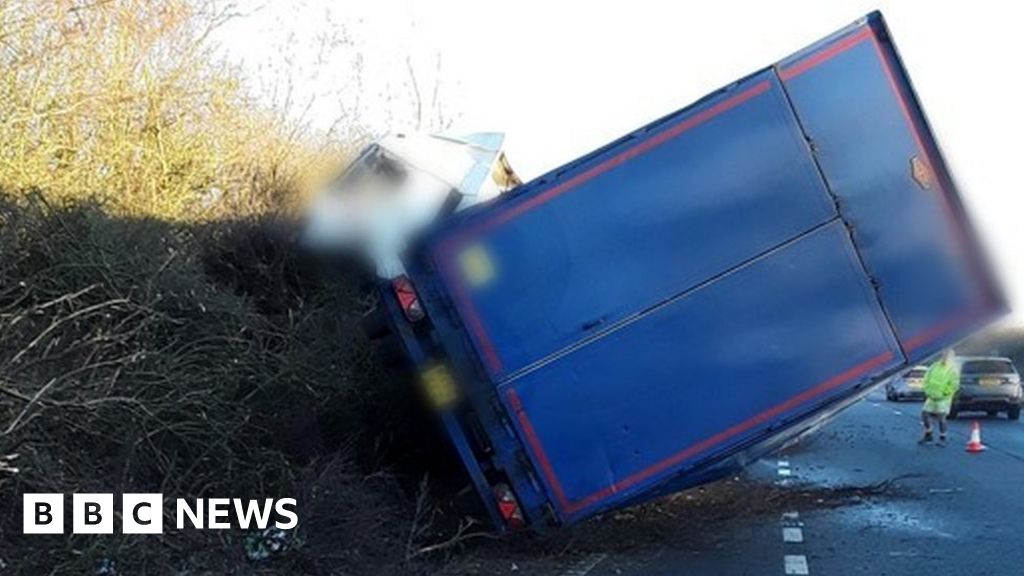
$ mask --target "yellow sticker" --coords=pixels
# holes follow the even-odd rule
[[[424,389],[429,400],[436,409],[442,409],[454,404],[458,397],[454,381],[447,367],[439,364],[425,369],[421,373],[421,378]]]
[[[459,256],[459,260],[464,276],[471,286],[478,287],[485,285],[495,277],[495,269],[493,264],[489,255],[482,245],[478,244],[473,244],[464,249]]]

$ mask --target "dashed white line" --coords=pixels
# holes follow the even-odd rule
[[[783,542],[791,545],[804,543],[803,523],[799,519],[799,513],[795,511],[782,512],[781,527]],[[809,575],[809,570],[807,560],[805,555],[784,554],[784,569],[786,575]],[[784,478],[776,483],[785,484],[789,482],[788,478],[792,473],[787,460],[778,460],[778,474]]]
[[[902,415],[903,413],[903,412],[899,410],[893,409],[892,412],[893,414],[898,415]]]
[[[807,561],[806,556],[802,555],[784,555],[784,566],[785,574],[790,575],[809,575],[809,567]]]

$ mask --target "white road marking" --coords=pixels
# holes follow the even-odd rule
[[[786,512],[782,514],[781,523],[783,526],[794,527],[800,527],[805,526],[803,522],[799,520],[799,516],[798,512]]]
[[[589,573],[601,562],[607,558],[607,554],[601,553],[595,553],[587,556],[578,561],[561,574],[564,576],[585,576]]]
[[[806,556],[802,555],[784,555],[784,564],[785,574],[790,575],[809,575],[809,569]]]
[[[782,536],[783,542],[791,544],[799,544],[804,543],[803,524],[799,519],[799,513],[795,511],[782,512]],[[809,575],[809,571],[806,556],[802,555],[793,555],[785,554],[784,559],[784,567],[786,575]],[[791,474],[788,461],[778,460],[778,475],[784,477],[775,483],[784,486],[790,482],[788,478]]]
[[[776,465],[780,468],[785,468],[789,467],[789,462],[786,460],[778,460]]]
[[[802,543],[804,540],[802,528],[796,527],[782,527],[782,533],[783,541],[787,543]]]
[[[893,409],[895,410],[892,410],[893,414],[898,415],[902,415],[903,413],[902,411]]]

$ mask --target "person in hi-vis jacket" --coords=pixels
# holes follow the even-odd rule
[[[950,411],[954,396],[959,388],[960,376],[954,351],[950,349],[944,352],[942,358],[931,365],[925,374],[923,388],[926,399],[923,406],[921,415],[924,432],[919,444],[933,442],[932,420],[937,420],[939,429],[939,444],[945,444],[947,437],[947,417]]]

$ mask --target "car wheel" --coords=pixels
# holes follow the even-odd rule
[[[995,410],[989,410],[986,412],[989,417],[996,417],[999,413],[999,411]]]
[[[953,420],[957,419],[958,415],[958,411],[955,409],[951,409],[946,419]]]
[[[1021,411],[1021,406],[1017,406],[1009,409],[1007,413],[1007,418],[1010,420],[1016,421],[1020,419]]]
[[[895,401],[895,396],[892,390],[887,389],[886,392],[886,397],[887,401],[891,401],[889,402]]]

